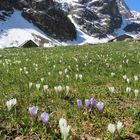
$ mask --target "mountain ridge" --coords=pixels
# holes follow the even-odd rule
[[[63,0],[18,0],[20,1],[12,0],[2,0],[0,7],[0,48],[8,47],[18,46],[28,39],[30,39],[36,41],[37,39],[38,44],[44,46],[49,46],[45,45],[48,41],[52,44],[59,45],[79,45],[87,43],[91,43],[91,44],[107,42],[111,39],[117,36],[125,33],[135,37],[140,33],[140,23],[138,18],[139,14],[135,12],[131,12],[123,0]],[[21,31],[20,34],[27,28],[30,29],[30,33],[27,38],[27,39],[23,39],[19,40],[18,37],[14,38],[14,33],[10,36],[13,36],[13,41],[18,43],[12,43],[12,38],[9,44],[5,43],[6,38],[5,34],[10,34],[10,30],[16,29],[20,27]],[[27,23],[22,25],[22,29],[19,25],[16,28],[16,24],[12,26],[7,23],[12,21],[14,24],[13,14],[17,14],[20,22]],[[9,27],[4,28],[4,24]],[[43,41],[39,41],[39,39],[42,40],[43,37]],[[33,29],[37,31],[36,33]],[[41,36],[40,38],[36,37]],[[26,26],[28,22],[28,26]],[[25,30],[28,32],[29,30]]]

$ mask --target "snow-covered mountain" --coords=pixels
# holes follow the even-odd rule
[[[47,47],[55,45],[79,45],[87,43],[93,44],[107,42],[117,36],[124,34],[128,34],[135,37],[140,33],[140,14],[134,11],[130,11],[126,4],[123,0],[2,0],[0,4],[0,48],[13,47],[17,47],[24,43],[25,41],[29,40],[33,40],[38,44],[42,46]]]

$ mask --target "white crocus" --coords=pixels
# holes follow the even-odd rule
[[[123,75],[123,79],[126,80],[127,79],[127,75]]]
[[[111,93],[115,93],[115,88],[113,87],[108,87],[108,88]]]
[[[108,131],[113,134],[114,134],[114,133],[116,129],[116,125],[109,123],[108,126]]]
[[[10,109],[17,104],[17,99],[15,98],[13,99],[12,99],[6,102],[6,107],[7,105],[8,110],[12,110]]]
[[[129,85],[130,83],[130,79],[128,77],[126,80]]]
[[[59,71],[59,75],[62,75],[62,71]]]
[[[135,81],[138,81],[138,76],[135,75],[134,78]]]
[[[66,69],[64,70],[65,74],[68,72],[68,69]]]
[[[66,86],[66,92],[68,95],[70,88],[69,86]]]
[[[78,74],[75,74],[76,81],[78,78]]]
[[[48,89],[48,85],[44,85],[43,88],[44,91],[47,91]]]
[[[22,72],[22,70],[24,69],[20,68],[20,72]]]
[[[79,79],[82,80],[83,76],[82,74],[79,74]]]
[[[112,72],[111,75],[113,78],[116,74]]]
[[[29,84],[29,89],[31,89],[33,84],[31,81]]]
[[[69,79],[69,75],[66,75],[66,78]]]
[[[54,87],[55,92],[57,92],[58,93],[63,91],[63,89],[61,85]]]
[[[119,121],[117,123],[117,129],[118,131],[123,128],[123,123]]]
[[[134,90],[135,97],[138,97],[139,90],[137,89]]]
[[[41,78],[41,82],[45,81],[44,80],[44,78]]]
[[[63,140],[67,140],[68,135],[70,130],[70,126],[67,125],[67,121],[64,119],[62,117],[59,121],[59,125],[61,134],[63,138]]]
[[[131,92],[131,88],[129,87],[127,87],[126,90],[127,93],[130,93]]]
[[[36,89],[39,90],[41,86],[41,84],[36,84]]]

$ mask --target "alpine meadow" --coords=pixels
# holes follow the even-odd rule
[[[117,42],[105,44],[67,47],[49,48],[48,49],[42,48],[17,48],[0,50],[0,98],[0,135],[1,139],[28,140],[58,140],[62,139],[75,140],[109,140],[113,139],[118,140],[130,139],[139,140],[140,138],[140,73],[140,44],[136,43]]]

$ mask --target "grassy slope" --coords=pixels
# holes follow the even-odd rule
[[[103,139],[111,139],[108,131],[107,133],[107,127],[108,123],[115,123],[119,120],[123,122],[125,126],[122,136],[124,137],[128,135],[135,136],[135,139],[140,139],[140,136],[132,134],[140,131],[140,94],[136,100],[134,93],[134,89],[140,89],[140,78],[138,82],[134,82],[134,75],[140,76],[140,45],[136,44],[118,43],[106,44],[91,46],[75,47],[63,47],[47,49],[39,49],[35,48],[29,49],[10,49],[0,50],[0,123],[1,121],[0,128],[1,138],[6,137],[12,138],[21,135],[25,136],[25,139],[33,139],[33,137],[37,139],[60,139],[60,135],[58,123],[59,119],[62,117],[66,118],[71,126],[71,133],[69,139],[87,138],[88,140],[94,137]],[[80,110],[77,108],[76,101],[79,98],[83,100],[90,97],[95,97],[97,101],[102,101],[106,104],[103,113],[99,114],[96,108],[95,108],[94,112],[85,110],[85,109]],[[29,116],[28,111],[28,107],[34,105],[39,106],[38,120],[33,122]],[[39,121],[39,114],[44,111],[50,114],[50,118],[48,128],[46,130],[44,125]],[[42,86],[45,84],[49,84],[49,89],[46,93],[42,91],[42,87],[39,91],[35,89],[35,84],[40,83],[42,77],[46,79],[42,82]],[[64,91],[58,94],[54,91],[54,86],[58,86],[56,85],[70,86],[70,90],[68,94]],[[5,103],[5,102],[12,98],[17,98],[17,105],[8,112]],[[129,84],[122,79],[123,75],[127,75],[131,79],[131,83]],[[109,86],[114,86],[117,93],[110,93],[108,89]],[[81,80],[75,78],[75,74],[83,74],[83,79]],[[132,88],[131,94],[126,93],[125,90],[128,86]],[[29,82],[33,82],[33,86],[30,90],[28,86]],[[115,77],[110,76],[112,72],[116,73]],[[64,73],[62,75],[58,75],[60,70]],[[38,69],[35,70],[35,64],[38,64]],[[66,75],[64,71],[67,67],[68,71]],[[27,69],[20,72],[20,68]],[[124,63],[128,60],[129,60],[128,64]],[[25,70],[30,73],[25,74]],[[47,75],[50,71],[51,75]],[[69,74],[69,78],[65,77]]]

